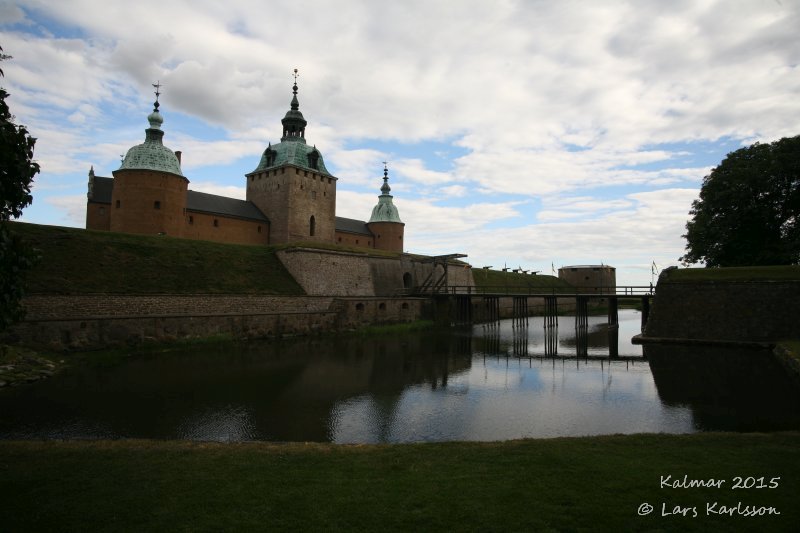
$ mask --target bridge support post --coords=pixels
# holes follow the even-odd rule
[[[554,327],[558,327],[558,311],[557,296],[545,296],[544,299],[545,306],[544,313],[544,325],[545,329]]]
[[[642,301],[641,324],[641,331],[644,332],[649,317],[650,307],[650,297],[651,296],[647,295],[642,297]]]
[[[615,296],[608,296],[608,323],[609,327],[617,327],[619,323],[618,318],[618,298]]]
[[[514,296],[513,298],[512,323],[513,327],[527,325],[528,323],[528,296]]]

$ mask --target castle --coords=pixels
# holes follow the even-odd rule
[[[262,245],[298,242],[322,242],[399,252],[403,251],[404,227],[392,197],[385,164],[381,192],[368,222],[336,216],[336,187],[338,179],[329,172],[318,149],[307,144],[305,133],[307,122],[300,111],[297,96],[296,69],[290,108],[281,121],[283,134],[278,145],[269,143],[255,169],[246,175],[246,200],[188,190],[189,181],[181,172],[181,151],[174,152],[163,145],[163,118],[159,111],[159,84],[154,84],[156,97],[153,112],[147,117],[149,124],[144,143],[130,148],[112,178],[96,176],[93,167],[89,173],[86,220],[86,229],[170,236],[230,243]]]

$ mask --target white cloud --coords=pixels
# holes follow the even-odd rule
[[[57,210],[58,214],[57,217],[61,224],[80,227],[85,226],[86,206],[86,194],[81,195],[73,195],[53,196],[46,198],[46,203]]]

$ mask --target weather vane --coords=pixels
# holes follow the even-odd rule
[[[160,80],[157,80],[157,83],[152,85],[156,90],[155,89],[156,100],[154,104],[154,107],[157,112],[159,105],[159,104],[158,100],[161,93],[160,92],[160,88],[163,84],[160,84]]]

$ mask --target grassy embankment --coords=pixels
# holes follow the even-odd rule
[[[686,435],[642,435],[515,441],[503,443],[440,443],[385,446],[341,446],[318,444],[216,444],[140,441],[90,442],[0,442],[0,525],[7,531],[239,531],[243,530],[372,531],[710,531],[795,531],[800,519],[800,507],[795,504],[800,490],[800,433],[758,434],[706,434]],[[780,516],[706,515],[708,503],[729,506],[774,507]],[[689,480],[725,480],[721,488],[661,488],[661,475],[681,482],[686,474]],[[753,483],[777,487],[733,489],[736,476],[753,476]],[[662,503],[670,513],[677,506],[697,509],[698,516],[662,515]],[[649,516],[639,516],[637,510],[646,502],[656,508]]]
[[[481,292],[506,292],[523,294],[528,293],[571,293],[575,290],[571,285],[555,276],[545,275],[532,275],[487,269],[474,268],[472,272],[476,287]]]
[[[379,257],[397,257],[399,253],[322,243],[295,243],[291,245],[255,246],[225,244],[183,239],[117,233],[21,223],[12,223],[12,228],[32,243],[41,253],[41,262],[28,274],[28,293],[55,293],[70,294],[95,293],[162,294],[211,293],[300,295],[304,292],[277,258],[276,252],[290,248],[312,248],[362,254]],[[477,287],[485,289],[501,288],[519,292],[540,291],[571,292],[570,285],[556,277],[543,275],[532,276],[518,273],[479,269],[473,269]]]
[[[14,223],[11,228],[26,238],[40,251],[41,259],[38,264],[27,276],[28,293],[73,294],[100,293],[133,294],[183,294],[202,293],[304,295],[302,289],[278,259],[274,247],[223,244],[174,238],[137,235],[18,223]]]
[[[720,268],[690,268],[669,270],[664,272],[666,282],[736,282],[759,281],[800,281],[800,265],[784,265],[779,266],[730,267]]]

